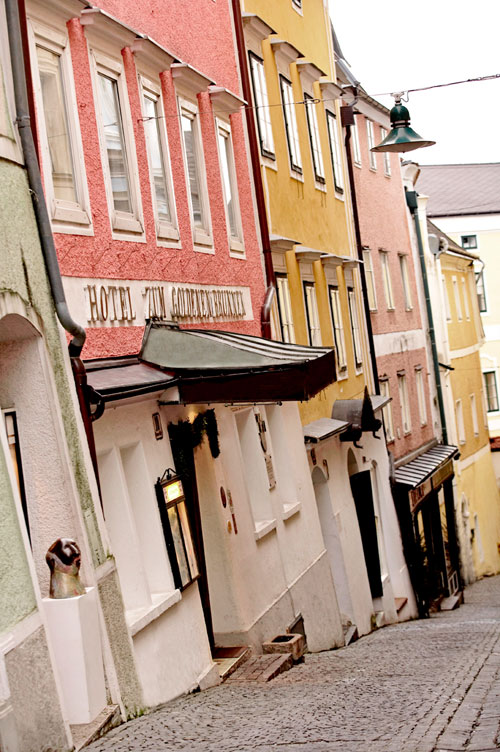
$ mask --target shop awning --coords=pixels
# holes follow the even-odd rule
[[[303,429],[304,438],[305,442],[315,444],[325,440],[347,429],[350,424],[345,421],[328,418],[321,418],[304,426]]]
[[[220,331],[181,329],[175,324],[155,321],[147,325],[139,355],[115,360],[87,362],[88,382],[107,402],[157,391],[163,387],[170,390],[165,402],[190,403],[235,403],[307,400],[336,379],[334,351],[329,348],[309,347],[272,341],[253,336]]]
[[[452,459],[458,454],[458,448],[454,446],[442,445],[436,445],[413,460],[399,467],[395,471],[395,482],[412,488],[415,488],[434,475]]]

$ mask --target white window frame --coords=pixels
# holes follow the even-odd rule
[[[144,238],[144,225],[139,183],[139,175],[137,158],[127,86],[122,61],[111,57],[93,49],[91,53],[95,108],[98,128],[101,159],[110,219],[114,237],[137,241]],[[99,74],[115,81],[117,85],[121,115],[125,154],[128,168],[130,199],[132,206],[132,212],[124,212],[115,209],[102,116],[98,92]]]
[[[413,308],[409,275],[408,266],[408,258],[407,254],[399,254],[399,259],[402,283],[403,290],[405,303],[405,307],[406,311],[411,311]]]
[[[360,327],[358,314],[356,293],[354,287],[348,287],[347,289],[349,313],[350,317],[352,339],[353,345],[353,350],[356,369],[358,371],[362,368],[363,362],[363,358]]]
[[[318,102],[311,94],[304,92],[304,104],[306,112],[306,117],[308,129],[313,169],[315,180],[324,191],[326,182],[325,173],[318,122],[316,107],[318,106]]]
[[[457,434],[458,440],[460,444],[465,444],[466,440],[464,420],[463,414],[462,399],[457,399],[455,403],[455,410],[457,430]]]
[[[382,409],[386,434],[386,439],[388,443],[395,439],[392,404],[390,400]],[[388,378],[379,378],[380,392],[382,397],[390,397],[390,386]]]
[[[315,283],[311,281],[303,280],[303,290],[306,314],[306,321],[307,325],[309,342],[310,346],[318,347],[322,346],[321,330],[320,325]]]
[[[221,177],[227,228],[229,246],[231,251],[236,255],[241,256],[245,251],[243,239],[243,235],[237,178],[236,172],[231,125],[216,117],[217,142],[219,158],[219,162],[221,166]],[[234,219],[236,227],[236,234],[233,235],[231,229],[227,204],[228,204],[222,170],[222,161],[225,156],[221,154],[221,150],[219,142],[219,136],[221,136],[229,142],[229,151],[228,170],[233,200],[233,205]]]
[[[338,285],[328,285],[330,309],[332,320],[337,361],[337,366],[339,373],[347,374],[347,355],[345,341],[344,329],[339,289]]]
[[[390,177],[392,173],[391,168],[390,152],[383,152],[384,171],[385,177]],[[388,133],[386,129],[381,126],[380,129],[381,142],[387,137]]]
[[[295,335],[291,302],[288,278],[285,274],[276,274],[277,292],[276,296],[277,302],[279,322],[280,332],[280,340],[288,343],[295,343]]]
[[[452,319],[448,293],[445,275],[442,275],[442,282],[443,294],[445,309],[446,320],[451,321]]]
[[[326,110],[326,118],[329,141],[332,165],[335,191],[340,194],[343,194],[344,190],[344,185],[341,153],[339,141],[338,126],[336,115],[329,110]]]
[[[491,368],[481,372],[483,373],[484,391],[485,402],[487,414],[495,413],[499,411],[500,406],[499,402],[497,378],[496,369],[491,369]],[[495,399],[497,407],[490,410],[489,407],[489,391],[487,387],[487,381],[486,377],[491,374],[493,375],[493,379],[495,390]]]
[[[351,130],[353,153],[353,159],[355,166],[362,167],[360,144],[359,139],[359,135],[357,121],[351,126]]]
[[[477,296],[479,310],[480,314],[488,314],[488,304],[486,292],[485,278],[484,271],[484,267],[479,271],[475,271],[475,288]],[[485,307],[481,308],[481,303],[480,299],[482,297],[484,302],[484,306]],[[479,292],[482,288],[482,293]]]
[[[284,75],[280,73],[279,80],[285,129],[288,148],[289,162],[292,174],[297,173],[302,177],[303,172],[299,138],[299,134],[296,116],[292,82]]]
[[[473,393],[469,395],[471,411],[472,419],[474,436],[479,436],[479,428],[477,408],[476,395]]]
[[[67,35],[31,19],[28,26],[31,68],[37,111],[37,126],[39,134],[44,187],[53,230],[57,232],[87,235],[93,235],[89,196],[78,111],[69,43]],[[39,45],[60,58],[61,80],[72,162],[75,191],[79,200],[75,202],[55,198],[51,167],[51,160],[44,111],[41,83],[38,65],[37,49]]]
[[[299,15],[303,16],[303,6],[302,4],[303,0],[291,0],[292,6],[292,7]]]
[[[198,106],[192,102],[180,97],[178,99],[180,133],[185,172],[187,193],[194,246],[200,246],[197,250],[209,253],[214,253],[210,209],[203,144],[201,133]],[[188,168],[187,156],[185,148],[181,118],[184,114],[196,124],[194,128],[195,140],[194,146],[198,163],[198,172],[201,210],[204,227],[195,229]]]
[[[148,157],[149,172],[151,189],[151,195],[155,220],[157,239],[178,241],[180,237],[178,227],[175,198],[171,167],[169,144],[165,123],[163,101],[161,93],[161,87],[159,83],[155,83],[140,75],[141,104],[144,118],[146,114],[144,108],[144,97],[149,99],[155,103],[155,111],[162,114],[157,114],[158,130],[162,154],[166,188],[172,221],[161,220],[158,215],[156,201],[154,179],[146,130],[145,133],[146,149]],[[170,243],[162,243],[162,245],[173,245]]]
[[[249,51],[250,71],[252,86],[260,144],[261,153],[264,157],[275,160],[275,150],[266,81],[264,63],[262,59],[252,51]]]
[[[412,429],[411,422],[411,415],[409,402],[407,378],[405,373],[397,373],[398,383],[398,388],[400,401],[402,421],[403,433],[406,435],[410,433]]]
[[[461,235],[461,244],[462,248],[470,250],[473,250],[478,248],[477,239],[477,234],[467,234],[465,235]],[[470,239],[474,238],[474,242],[473,243],[465,242],[464,243],[465,239]]]
[[[463,316],[461,303],[460,298],[460,293],[458,283],[456,276],[452,276],[452,284],[454,295],[455,306],[456,310],[457,318],[459,321],[463,321]]]
[[[388,310],[395,310],[393,292],[389,262],[389,255],[387,251],[380,250],[379,253],[381,264],[382,273],[386,302]]]
[[[465,317],[467,321],[470,321],[470,310],[468,297],[467,290],[467,286],[465,277],[461,277],[463,296],[464,301]]]
[[[415,368],[415,377],[420,423],[421,427],[427,425],[427,415],[426,400],[423,369],[421,366]]]
[[[376,153],[371,151],[371,148],[375,146],[374,129],[373,125],[373,121],[366,119],[367,135],[368,148],[369,160],[369,165],[371,170],[376,171],[377,169],[377,164]]]
[[[365,276],[366,280],[367,292],[369,307],[370,311],[377,311],[377,301],[375,279],[372,261],[371,250],[365,248],[362,252],[363,256]]]

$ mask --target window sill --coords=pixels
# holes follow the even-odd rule
[[[315,189],[325,194],[327,193],[327,188],[326,184],[315,180]]]
[[[356,166],[356,167],[361,169],[362,167],[362,163],[360,162],[354,161],[354,166]]]
[[[342,368],[344,369],[339,370],[337,374],[337,381],[339,381],[344,380],[348,378],[348,369],[346,368]]]
[[[132,637],[142,630],[160,616],[167,610],[181,600],[181,591],[177,589],[169,593],[151,594],[152,604],[148,606],[126,611],[126,622]]]
[[[255,526],[254,535],[256,541],[260,540],[266,536],[271,532],[276,529],[277,522],[275,518],[271,520],[267,520],[259,521],[255,522]]]
[[[245,254],[245,249],[244,245],[242,241],[236,238],[230,238],[229,243],[230,251],[231,255],[235,256],[240,257]]]
[[[287,520],[296,514],[301,510],[301,501],[296,501],[292,502],[283,504],[283,510],[282,519]]]
[[[298,172],[292,168],[290,170],[290,178],[299,182],[304,183],[304,177],[302,172]]]
[[[392,175],[390,173],[386,173],[385,171],[384,176],[385,177],[390,179]]]
[[[370,166],[370,168],[369,168],[371,172],[376,173],[377,173],[377,168],[375,167]]]

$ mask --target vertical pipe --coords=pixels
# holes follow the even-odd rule
[[[264,190],[261,169],[259,144],[257,136],[255,119],[253,109],[249,106],[245,109],[249,141],[249,145],[255,189],[258,216],[260,228],[266,278],[268,287],[266,293],[265,300],[261,310],[261,316],[262,336],[271,339],[270,315],[272,302],[276,287],[276,280],[273,266]],[[240,4],[240,0],[232,0],[232,4],[237,50],[239,59],[243,96],[249,105],[252,101],[252,94],[244,36]]]
[[[437,350],[435,333],[426,266],[421,232],[419,223],[417,195],[416,191],[406,191],[406,199],[408,207],[414,220],[418,247],[420,264],[423,283],[427,314],[434,372],[436,384],[439,411],[442,429],[442,440],[445,445],[448,444],[448,436],[445,413],[443,395]]]

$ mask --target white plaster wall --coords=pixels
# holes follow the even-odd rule
[[[131,624],[137,617],[145,614],[161,596],[167,597],[175,591],[154,490],[155,482],[173,462],[164,412],[162,418],[164,435],[162,440],[155,440],[152,414],[159,411],[156,401],[152,399],[114,407],[107,407],[102,418],[94,424],[96,447],[99,459],[105,516],[125,603],[127,620]],[[134,655],[146,705],[156,705],[191,689],[213,667],[198,586],[195,582],[182,592],[180,599],[151,621],[133,636]]]

